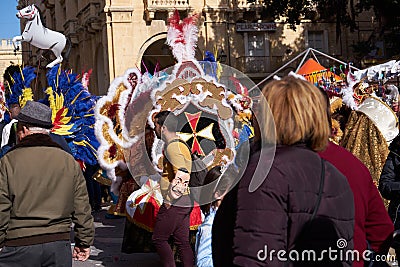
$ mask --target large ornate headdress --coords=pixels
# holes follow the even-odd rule
[[[3,76],[5,83],[2,89],[2,96],[0,103],[1,120],[3,120],[7,123],[11,121],[10,113],[6,111],[13,105],[16,104],[20,106],[21,108],[25,106],[26,102],[33,99],[33,91],[31,87],[32,82],[36,77],[35,68],[30,66],[23,67],[19,65],[12,64],[6,68]]]
[[[10,65],[6,70],[4,76],[5,79],[8,84],[8,92],[6,92],[7,96],[7,105],[9,106],[13,104],[20,104],[21,108],[25,106],[26,102],[33,99],[33,91],[31,87],[31,83],[36,77],[35,68],[31,66],[27,66],[23,67],[19,65]]]
[[[52,115],[53,127],[52,132],[64,136],[75,158],[83,164],[97,165],[97,149],[99,144],[95,136],[94,129],[95,120],[94,113],[97,97],[91,94],[87,88],[87,81],[85,81],[85,87],[80,76],[72,71],[62,70],[60,63],[52,68],[47,73],[47,78],[48,86],[45,90],[46,98],[42,101],[49,105],[52,110]]]
[[[81,77],[71,71],[62,70],[59,64],[47,71],[47,79],[48,87],[44,89],[45,93],[45,98],[38,100],[52,108],[52,121],[54,126],[51,131],[64,137],[68,144],[74,157],[83,164],[89,164],[93,165],[97,164],[97,153],[98,143],[94,133],[94,108],[97,97],[90,94],[88,90],[81,81]],[[11,65],[5,72],[4,77],[8,84],[7,85],[5,101],[8,109],[13,104],[18,104],[22,109],[28,100],[34,100],[34,94],[31,86],[32,82],[36,77],[35,68],[30,66],[23,67],[16,65]],[[10,116],[5,112],[4,119],[7,123],[10,119]],[[86,79],[85,83],[87,87],[88,80]],[[5,105],[1,105],[0,110]],[[89,74],[83,74],[84,77]]]
[[[121,77],[116,78],[111,84],[107,95],[99,100],[96,107],[96,135],[101,144],[98,150],[99,162],[113,181],[112,190],[116,191],[121,180],[118,176],[118,169],[124,169],[128,168],[135,179],[141,186],[149,177],[158,175],[160,160],[162,156],[163,142],[154,137],[153,128],[153,118],[156,113],[167,110],[173,112],[178,118],[178,134],[189,146],[192,153],[197,153],[202,159],[208,168],[218,165],[222,166],[223,171],[234,162],[237,147],[254,134],[250,123],[252,102],[246,87],[242,82],[244,75],[230,67],[226,67],[225,75],[215,75],[215,67],[210,68],[210,73],[195,57],[195,52],[198,35],[197,21],[198,15],[181,20],[177,10],[174,14],[169,20],[167,41],[177,62],[174,66],[152,75],[148,73],[142,75],[137,69],[130,69]]]

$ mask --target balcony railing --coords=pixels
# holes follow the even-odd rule
[[[179,10],[184,9],[188,9],[189,7],[189,0],[146,0],[147,2],[147,8],[149,11],[168,10],[174,10],[175,8]]]
[[[270,73],[282,66],[282,57],[280,56],[245,56],[243,57],[238,57],[236,60],[236,68],[244,73],[250,74],[261,73]]]
[[[237,7],[240,8],[253,8],[260,7],[264,5],[264,0],[237,0]]]

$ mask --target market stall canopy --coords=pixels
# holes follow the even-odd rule
[[[336,82],[344,80],[341,77],[332,72],[328,69],[321,65],[316,61],[314,59],[310,58],[303,64],[297,72],[297,74],[303,75],[307,80],[313,83],[317,82],[322,78],[323,78],[327,80],[331,79],[332,76]]]
[[[289,68],[299,60],[301,60],[300,64],[295,64],[298,66],[296,70],[296,74],[305,61],[311,56],[318,61],[317,56],[317,55],[338,63],[349,67],[351,71],[359,71],[359,69],[355,67],[351,64],[347,65],[347,63],[315,49],[313,48],[307,48],[307,49],[297,55],[293,58],[291,59],[275,71],[270,74],[258,83],[252,88],[249,89],[249,93],[250,92],[254,89],[259,87],[263,84],[267,82],[267,81],[286,69]]]

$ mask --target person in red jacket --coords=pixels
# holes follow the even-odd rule
[[[354,198],[355,214],[354,241],[354,249],[359,251],[361,255],[367,248],[367,240],[372,250],[379,254],[386,255],[390,246],[391,241],[394,228],[393,224],[385,208],[377,188],[374,184],[369,171],[365,165],[349,151],[329,141],[328,147],[322,152],[318,154],[337,168],[347,179],[353,193]],[[360,261],[353,261],[353,267],[364,266],[364,262],[361,258]]]

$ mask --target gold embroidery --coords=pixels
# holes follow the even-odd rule
[[[352,111],[348,120],[341,144],[345,148],[351,152],[363,162],[369,170],[376,186],[379,182],[379,179],[389,151],[386,140],[373,122],[368,116],[363,113],[356,111]]]

